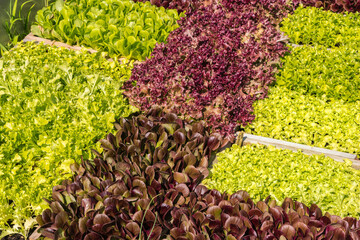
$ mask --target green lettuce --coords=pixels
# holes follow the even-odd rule
[[[290,15],[281,22],[281,29],[285,34],[289,36],[292,43],[301,44],[322,45],[331,48],[335,48],[341,46],[353,47],[355,49],[359,49],[360,45],[360,34],[359,36],[360,28],[360,12],[353,13],[347,12],[340,14],[329,11],[325,11],[320,8],[299,6],[292,15]]]
[[[19,232],[26,236],[33,223],[33,216],[42,212],[48,205],[42,198],[48,198],[51,194],[51,188],[70,176],[70,164],[81,161],[81,155],[85,159],[92,159],[90,148],[99,149],[100,145],[97,141],[105,137],[107,133],[112,131],[115,118],[126,116],[136,111],[122,95],[121,87],[131,74],[132,62],[122,63],[108,61],[99,54],[89,54],[85,52],[76,52],[65,49],[28,43],[23,45],[19,45],[11,51],[5,53],[0,60],[0,207],[0,227],[3,235],[12,232]]]
[[[245,131],[253,134],[313,146],[357,154],[360,154],[360,101],[349,103],[342,100],[337,100],[329,98],[325,95],[321,97],[316,97],[290,90],[285,87],[276,86],[269,89],[269,98],[257,101],[254,105],[254,113],[256,117],[252,124],[246,127]]]
[[[214,164],[210,177],[202,181],[210,188],[215,188],[221,192],[225,191],[229,193],[233,193],[239,190],[245,190],[250,194],[254,201],[265,200],[269,195],[279,203],[288,197],[306,204],[306,205],[317,204],[324,211],[344,217],[347,216],[360,217],[360,191],[358,184],[360,181],[360,172],[350,167],[348,163],[340,163],[322,155],[315,155],[309,156],[299,152],[293,152],[289,150],[279,149],[272,146],[254,145],[248,145],[241,147],[234,144],[231,148],[227,149],[223,152],[217,154],[218,163]]]
[[[118,57],[120,56],[139,60],[143,60],[150,56],[150,54],[157,42],[165,42],[170,32],[178,27],[177,21],[183,14],[178,15],[177,10],[160,8],[150,4],[150,2],[143,3],[141,2],[135,3],[131,0],[105,0],[101,1],[97,0],[57,0],[47,7],[39,11],[36,16],[36,23],[32,27],[32,32],[36,35],[48,39],[61,41],[71,45],[80,45],[106,52],[112,57]]]
[[[290,47],[291,53],[282,59],[283,65],[276,78],[276,84],[280,86],[284,86],[291,90],[299,91],[320,98],[325,94],[328,98],[341,99],[350,102],[355,102],[360,100],[360,78],[359,74],[360,62],[360,56],[357,50],[349,47],[339,47],[330,51],[322,46],[302,46],[300,47]]]

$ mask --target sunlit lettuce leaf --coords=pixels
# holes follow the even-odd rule
[[[358,185],[360,181],[360,172],[350,167],[346,164],[337,162],[327,157],[319,155],[308,156],[300,152],[293,152],[290,150],[278,149],[272,146],[254,145],[248,145],[241,147],[233,144],[232,148],[227,149],[223,152],[217,154],[218,163],[216,163],[211,171],[211,178],[205,179],[204,182],[208,187],[231,193],[241,190],[247,191],[255,201],[263,200],[270,195],[278,202],[282,202],[285,198],[289,197],[295,200],[300,201],[308,205],[316,204],[324,211],[344,217],[347,216],[360,217],[360,191]]]
[[[143,60],[150,55],[157,42],[165,42],[169,33],[178,27],[176,21],[185,14],[178,14],[176,10],[160,8],[150,4],[150,2],[142,3],[143,2],[135,3],[130,0],[113,0],[97,1],[71,0],[67,1],[59,0],[38,11],[36,18],[36,23],[32,27],[32,31],[35,35],[49,39],[61,41],[73,45],[83,45],[98,50],[106,52],[112,57],[119,56],[140,60]]]
[[[360,83],[359,71],[360,65],[360,56],[357,50],[346,46],[330,50],[325,47],[319,46],[302,46],[300,47],[290,47],[291,53],[282,59],[283,65],[277,76],[276,84],[280,86],[284,86],[289,89],[299,91],[314,96],[321,97],[325,94],[328,98],[341,99],[350,102],[360,101],[359,89]]]
[[[254,113],[256,117],[253,123],[245,128],[247,132],[257,135],[319,147],[345,152],[360,154],[360,126],[359,122],[360,118],[360,101],[352,103],[347,103],[342,100],[336,100],[325,97],[327,96],[316,97],[305,95],[295,91],[288,90],[287,88],[278,86],[270,88],[269,98],[257,101],[254,105]]]
[[[99,149],[100,145],[97,141],[113,130],[113,123],[119,116],[127,116],[136,111],[122,95],[121,86],[130,76],[132,63],[121,63],[108,61],[99,54],[89,54],[85,52],[76,52],[65,49],[28,43],[23,45],[20,44],[10,52],[5,53],[1,60],[0,79],[0,230],[8,229],[26,234],[25,223],[36,214],[40,213],[47,206],[42,198],[49,198],[52,187],[70,176],[70,165],[75,161],[79,162],[82,155],[86,160],[92,156],[90,152],[91,148]]]
[[[294,14],[288,16],[281,24],[281,30],[290,37],[290,42],[298,44],[306,44],[321,45],[332,48],[340,46],[350,46],[358,50],[360,46],[360,37],[359,33],[360,29],[359,12],[351,13],[347,12],[340,14],[328,11],[324,11],[320,8],[299,6],[295,11]]]

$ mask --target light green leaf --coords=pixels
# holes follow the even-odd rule
[[[59,12],[63,9],[64,5],[64,0],[56,0],[54,5],[56,10]]]

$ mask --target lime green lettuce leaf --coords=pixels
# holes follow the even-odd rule
[[[248,132],[257,135],[340,151],[359,154],[360,150],[360,103],[359,94],[360,82],[358,74],[360,61],[358,51],[345,46],[329,50],[321,46],[302,46],[300,47],[291,47],[291,53],[283,58],[283,65],[276,77],[275,86],[270,87],[268,99],[257,101],[254,105],[255,121],[244,129]]]
[[[321,97],[325,94],[328,98],[341,99],[350,102],[360,101],[360,78],[359,74],[360,62],[360,56],[357,50],[347,47],[339,47],[330,51],[321,46],[310,47],[312,46],[290,47],[291,53],[282,59],[283,65],[278,74],[276,84],[280,86],[284,86],[290,89],[314,96]]]
[[[120,56],[139,60],[143,60],[150,56],[150,54],[157,42],[165,42],[170,32],[179,27],[176,21],[185,14],[178,15],[177,10],[169,9],[159,8],[147,2],[144,3],[140,2],[135,3],[131,0],[106,0],[102,1],[92,0],[68,0],[64,2],[63,0],[57,0],[49,6],[39,11],[36,16],[36,22],[31,31],[36,35],[48,39],[62,41],[71,45],[81,45],[101,51],[107,52],[111,57],[118,57]]]
[[[31,226],[30,222],[33,216],[40,213],[48,204],[42,200],[50,196],[52,186],[71,176],[70,165],[75,161],[80,162],[82,156],[86,159],[92,158],[90,148],[99,149],[97,141],[105,137],[108,132],[112,132],[114,119],[134,113],[137,109],[129,105],[127,100],[123,97],[120,89],[125,81],[131,76],[132,62],[117,63],[108,61],[99,54],[90,54],[83,52],[75,52],[64,49],[28,43],[23,45],[19,45],[11,51],[6,53],[0,61],[0,208],[0,229],[19,232],[25,235]]]
[[[345,163],[340,163],[321,155],[315,155],[309,156],[299,152],[293,152],[289,150],[279,149],[272,146],[252,145],[247,145],[241,148],[237,145],[233,145],[232,147],[216,155],[219,162],[214,165],[209,178],[203,181],[208,187],[218,189],[220,192],[225,191],[229,193],[233,193],[239,190],[245,190],[250,194],[254,201],[263,200],[270,195],[279,204],[287,197],[303,202],[307,205],[316,204],[324,211],[344,217],[347,216],[360,217],[360,191],[358,184],[360,181],[360,172],[350,167]]]
[[[359,36],[360,28],[360,13],[351,13],[347,12],[340,14],[329,11],[325,11],[320,8],[299,6],[295,11],[294,14],[290,15],[282,21],[280,30],[289,36],[292,43],[301,44],[305,44],[320,45],[331,48],[335,48],[341,46],[347,46],[358,50],[360,46],[360,34]]]
[[[349,103],[342,100],[336,100],[328,98],[325,94],[321,97],[314,97],[290,90],[285,87],[276,86],[269,89],[269,98],[257,101],[254,105],[254,113],[256,117],[252,124],[246,127],[246,132],[262,136],[313,146],[351,153],[360,154],[360,101]]]

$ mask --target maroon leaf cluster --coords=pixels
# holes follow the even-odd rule
[[[292,13],[298,4],[294,5],[294,1],[301,1],[297,0],[292,1],[284,0],[238,0],[235,1],[231,0],[221,0],[221,5],[230,11],[253,12],[267,18],[271,21],[276,24],[281,22],[283,18],[287,16],[287,14]],[[211,0],[209,1],[215,1]]]
[[[185,202],[185,198],[177,194],[181,193],[185,195],[194,189],[208,173],[208,164],[215,156],[217,150],[227,144],[228,140],[221,139],[220,134],[212,134],[200,123],[187,124],[172,113],[165,114],[158,108],[153,108],[146,116],[142,115],[126,119],[122,118],[115,126],[118,130],[116,135],[109,134],[106,139],[100,140],[104,153],[93,152],[98,156],[92,161],[82,161],[81,166],[73,166],[74,176],[72,181],[67,180],[61,185],[53,187],[52,199],[49,203],[50,209],[45,210],[42,215],[37,217],[42,236],[52,239],[126,239],[126,235],[132,238],[141,236],[145,239],[157,239],[164,234],[159,226],[164,226],[163,219],[158,215],[160,208],[166,209],[164,197],[168,196],[172,200],[171,207],[178,207]]]
[[[171,214],[173,218],[170,233],[171,239],[199,239],[203,240],[208,239],[220,240],[227,239],[240,239],[244,240],[259,239],[273,240],[278,239],[290,240],[297,239],[360,239],[360,222],[355,218],[347,217],[343,219],[339,217],[328,214],[323,215],[320,209],[314,204],[309,208],[301,203],[288,198],[284,200],[282,206],[277,206],[275,201],[268,198],[264,201],[260,201],[255,204],[251,199],[248,193],[244,191],[240,191],[231,195],[226,194],[222,194],[215,190],[210,190],[200,184],[190,195],[188,203],[179,208],[172,208]]]
[[[145,239],[213,240],[235,239],[360,239],[360,221],[349,217],[342,219],[327,213],[323,215],[320,209],[314,204],[309,208],[303,204],[287,198],[281,206],[277,206],[275,201],[268,198],[255,204],[244,190],[231,195],[207,188],[199,183],[208,174],[207,170],[208,162],[212,155],[227,142],[214,135],[209,135],[208,131],[201,123],[191,124],[185,123],[172,114],[164,114],[158,109],[154,109],[146,116],[142,115],[128,119],[121,119],[116,125],[118,131],[116,135],[109,134],[107,138],[101,141],[104,151],[92,161],[82,161],[81,165],[73,165],[72,169],[75,173],[72,180],[66,180],[60,185],[53,187],[52,200],[48,201],[50,208],[37,217],[40,228],[41,237],[49,239],[88,240]]]
[[[346,12],[344,11],[353,12],[359,12],[360,10],[360,1],[358,0],[298,0],[295,2],[301,3],[305,6],[311,6],[320,8],[321,7],[325,9],[326,10],[330,10],[334,12]]]
[[[287,51],[285,45],[280,42],[281,36],[274,23],[270,10],[280,8],[280,4],[271,7],[271,3],[260,8],[256,2],[235,0],[237,1],[224,0],[221,4],[208,2],[179,22],[180,27],[170,34],[166,44],[158,44],[155,48],[150,59],[134,67],[131,78],[125,85],[125,94],[133,104],[144,110],[154,105],[159,105],[167,112],[175,113],[186,119],[204,120],[214,131],[218,131],[223,135],[232,135],[238,125],[245,125],[254,119],[252,103],[256,100],[264,98],[267,94],[268,85],[274,80],[274,72],[281,56]],[[287,7],[283,7],[283,12],[287,11]]]

